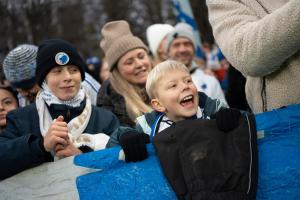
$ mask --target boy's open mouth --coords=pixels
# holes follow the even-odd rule
[[[180,105],[182,105],[184,107],[191,105],[195,104],[194,103],[194,96],[193,95],[189,95],[185,97],[180,101]]]

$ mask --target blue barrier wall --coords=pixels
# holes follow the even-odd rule
[[[293,105],[288,107],[256,115],[256,123],[258,132],[259,170],[259,178],[258,185],[257,200],[281,200],[300,199],[300,105]],[[80,199],[132,199],[157,199],[162,200],[177,199],[163,175],[152,145],[148,145],[149,154],[149,158],[142,162],[132,163],[128,164],[118,159],[119,148],[114,148],[82,155],[75,157],[74,162],[77,165],[102,170],[81,176],[77,178],[77,185]]]

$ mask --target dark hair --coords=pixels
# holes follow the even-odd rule
[[[11,93],[17,102],[18,102],[17,91],[16,91],[10,86],[0,86],[0,89],[3,89]]]

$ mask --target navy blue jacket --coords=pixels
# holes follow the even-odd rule
[[[38,165],[45,162],[53,161],[53,157],[50,153],[46,152],[41,142],[42,138],[39,125],[39,117],[37,111],[36,104],[34,103],[23,108],[20,108],[11,112],[7,116],[7,125],[5,130],[0,135],[0,180],[8,177],[27,169]],[[92,134],[103,133],[110,135],[115,130],[119,127],[119,122],[116,116],[109,111],[92,105],[92,111],[90,120],[84,132]]]

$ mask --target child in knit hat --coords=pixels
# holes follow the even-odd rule
[[[102,38],[100,45],[105,54],[105,57],[111,72],[109,80],[105,81],[102,85],[98,95],[97,105],[110,110],[117,115],[121,123],[120,125],[134,127],[135,125],[135,119],[139,116],[151,110],[148,97],[145,90],[145,85],[149,71],[153,68],[148,54],[148,49],[144,43],[137,37],[133,35],[127,22],[123,20],[118,21],[114,21],[106,23],[101,30]]]
[[[36,101],[28,106],[11,112],[7,116],[7,127],[0,136],[0,162],[3,163],[0,167],[0,179],[6,178],[19,172],[42,163],[82,153],[105,148],[111,134],[119,127],[118,119],[110,112],[92,105],[89,96],[82,87],[82,81],[85,77],[84,69],[85,63],[75,48],[68,42],[58,39],[52,39],[42,42],[39,46],[36,61],[36,80],[41,89],[36,97]]]
[[[36,56],[38,48],[37,46],[29,44],[23,44],[18,46],[14,49],[8,53],[3,62],[3,70],[6,78],[9,82],[11,86],[15,88],[19,93],[18,98],[20,106],[23,107],[31,103],[35,100],[35,97],[40,88],[36,84],[35,74],[36,64]]]
[[[40,88],[36,82],[35,74],[36,66],[36,59],[38,48],[37,46],[29,44],[22,44],[17,47],[9,52],[5,58],[3,62],[3,70],[6,78],[9,82],[12,87],[16,89],[19,93],[18,95],[18,99],[20,107],[23,107],[30,104],[34,102],[36,95]],[[92,100],[93,105],[97,104],[96,103],[96,99],[97,93],[100,87],[99,83],[89,75],[87,75],[83,83],[83,87],[87,90]]]

